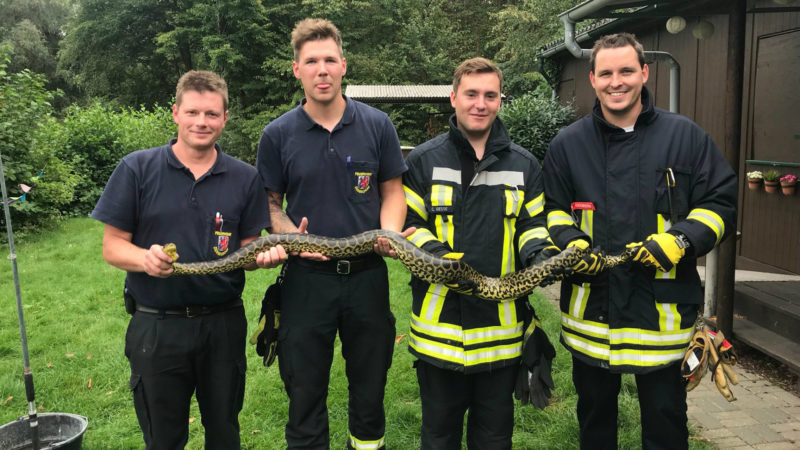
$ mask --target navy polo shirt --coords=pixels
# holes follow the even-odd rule
[[[265,191],[256,171],[252,166],[223,153],[217,145],[217,160],[208,172],[196,180],[190,171],[177,158],[172,150],[173,138],[168,145],[134,152],[125,156],[113,172],[91,216],[97,220],[132,234],[132,244],[148,249],[152,244],[176,243],[180,262],[189,262],[211,260],[225,256],[240,248],[240,239],[260,234],[270,224]],[[175,276],[164,279],[152,277],[143,272],[127,272],[126,287],[138,303],[155,308],[169,308],[190,305],[211,305],[227,302],[240,296],[246,281],[243,269],[214,275]]]
[[[347,104],[342,118],[331,133],[312,120],[303,108],[305,98],[299,106],[276,119],[265,127],[258,147],[257,168],[267,190],[286,194],[288,216],[297,225],[304,216],[309,220],[308,233],[334,237],[344,237],[380,227],[380,183],[401,175],[407,170],[395,128],[387,115],[381,111],[346,97]]]

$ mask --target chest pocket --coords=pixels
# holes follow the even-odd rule
[[[374,162],[364,161],[354,161],[347,163],[348,175],[350,179],[350,200],[354,203],[360,203],[369,201],[369,200],[378,198],[376,183],[378,164]]]
[[[454,196],[454,190],[453,186],[440,184],[432,184],[430,196],[427,206],[428,212],[436,231],[437,238],[441,241],[449,245],[450,249],[453,249],[453,236],[454,232],[453,217],[455,211]]]
[[[691,170],[684,168],[674,167],[676,168],[662,168],[656,170],[655,181],[655,210],[661,217],[658,218],[659,222],[659,228],[658,232],[666,231],[672,223],[686,218],[689,212],[689,202],[691,190]],[[670,225],[664,225],[664,229],[662,229],[662,221],[667,221]]]

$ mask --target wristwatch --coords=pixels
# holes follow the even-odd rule
[[[691,243],[688,239],[684,234],[680,233],[681,234],[675,234],[675,241],[679,248],[686,250],[687,249],[691,247]]]

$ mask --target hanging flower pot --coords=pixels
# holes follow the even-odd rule
[[[780,180],[782,193],[785,195],[794,195],[796,189],[796,185],[798,180],[797,176],[790,174],[785,174]]]
[[[771,194],[774,193],[778,192],[778,187],[779,189],[780,183],[777,181],[764,181],[764,187],[766,192]]]
[[[761,171],[752,171],[747,173],[748,188],[751,190],[757,190],[761,189],[761,185],[763,181],[763,175]]]

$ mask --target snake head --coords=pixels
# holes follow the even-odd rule
[[[474,291],[477,284],[473,280],[467,279],[459,279],[445,285],[452,290],[461,294],[471,295]]]
[[[162,250],[171,258],[173,262],[177,260],[179,256],[177,252],[176,244],[172,243],[168,243],[162,247]]]

